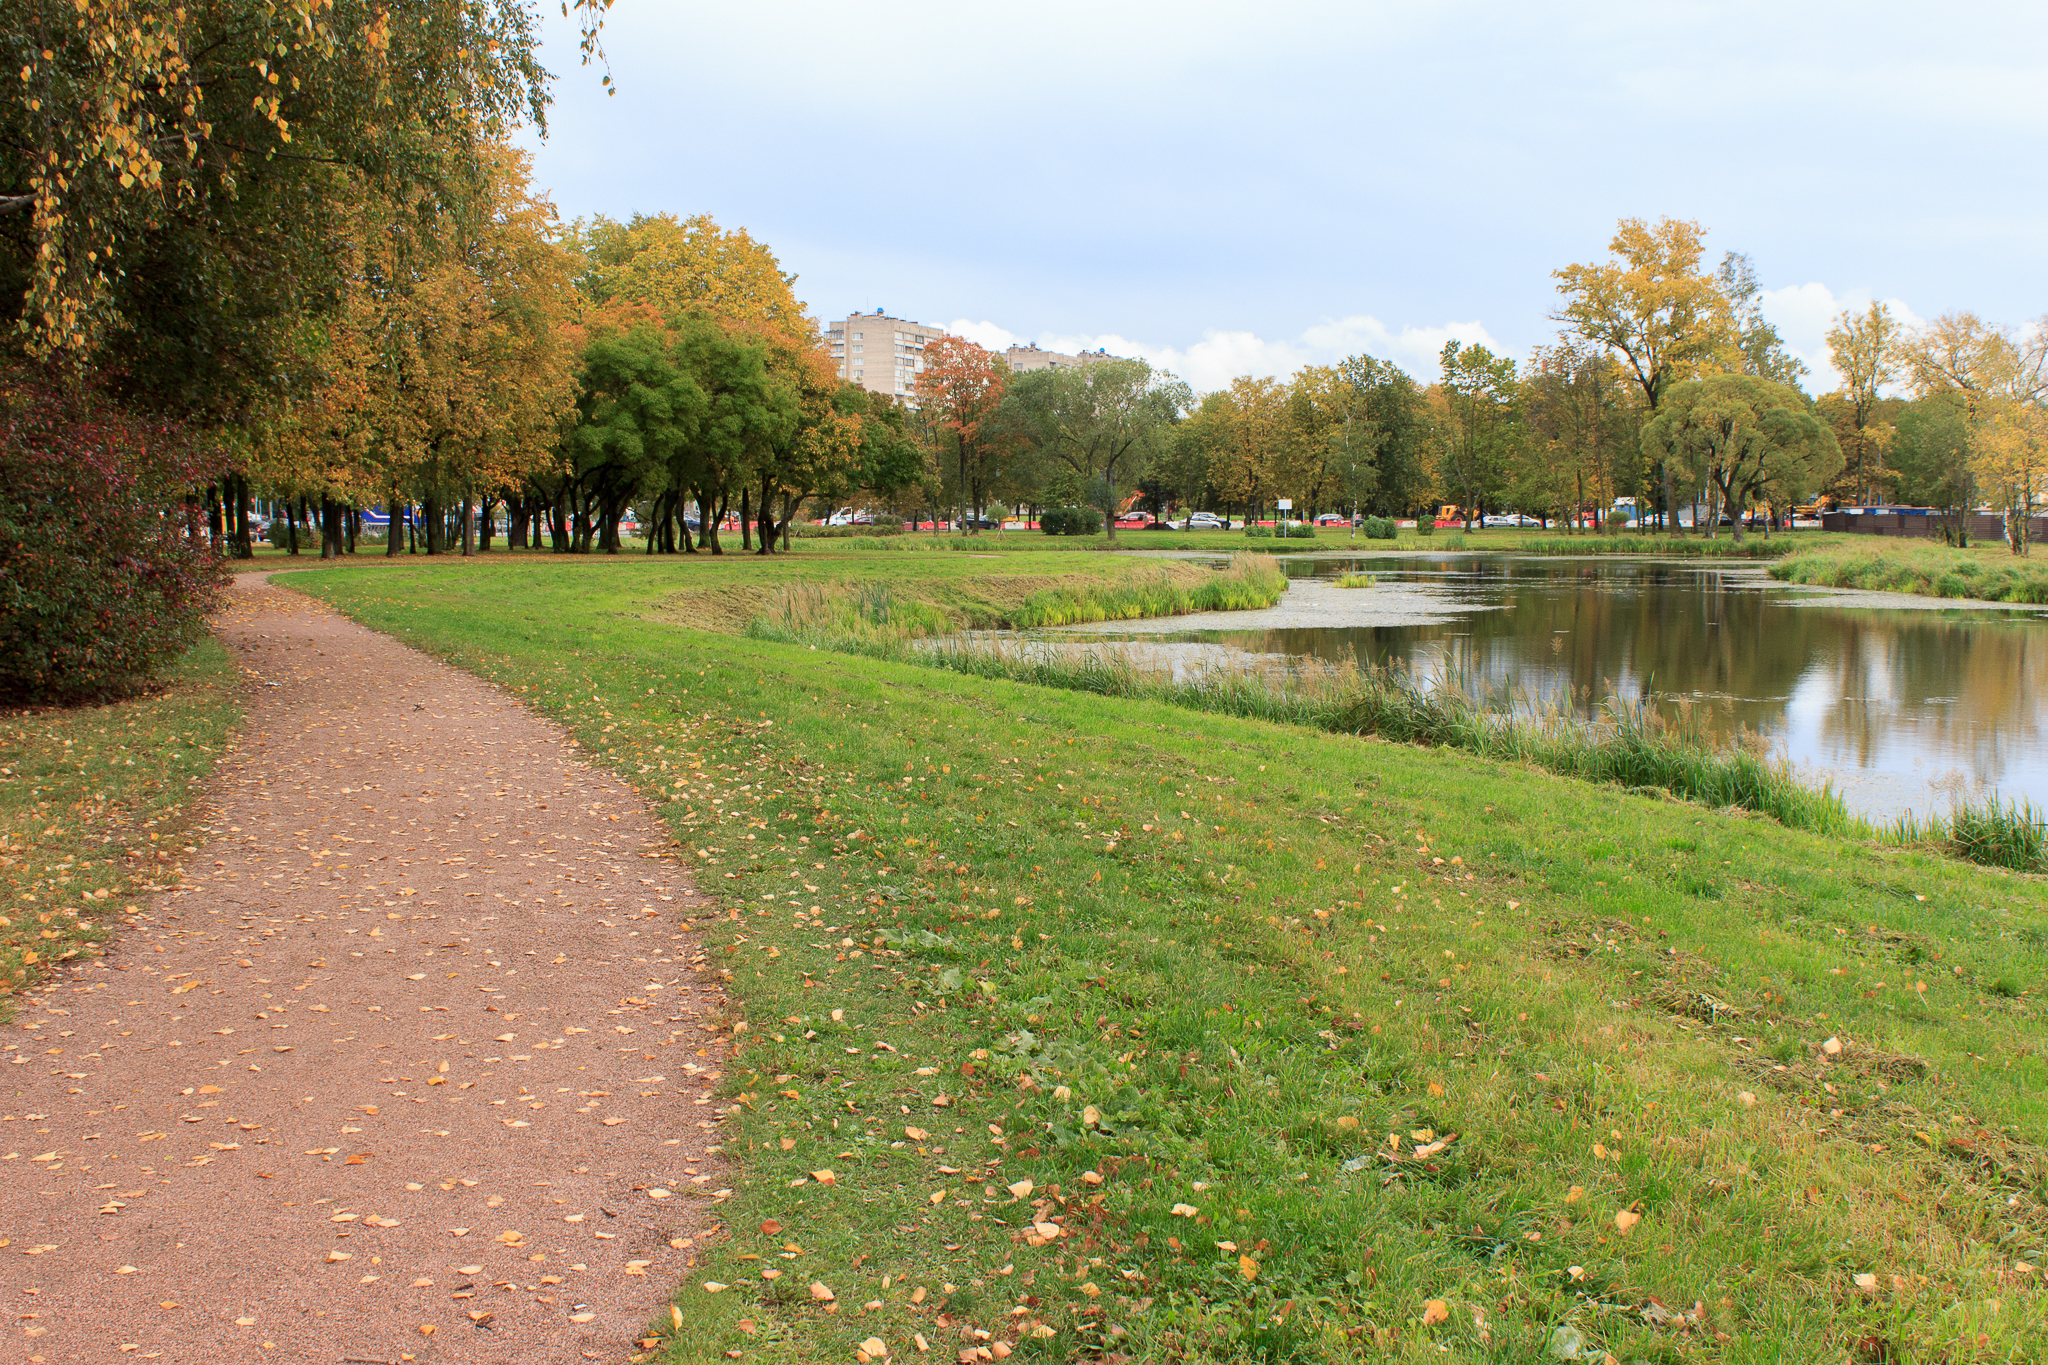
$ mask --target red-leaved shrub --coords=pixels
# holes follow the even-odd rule
[[[129,692],[197,639],[229,576],[208,545],[188,538],[184,499],[198,479],[193,446],[176,426],[139,419],[88,389],[33,370],[0,369],[0,696],[14,701],[61,701]]]

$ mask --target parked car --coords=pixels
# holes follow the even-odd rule
[[[1001,522],[985,517],[977,518],[970,515],[959,519],[959,529],[985,531],[1002,529]]]
[[[1153,530],[1173,530],[1178,529],[1173,523],[1166,521],[1154,521],[1147,524],[1144,529]]]
[[[1350,524],[1352,519],[1348,514],[1337,512],[1327,512],[1315,517],[1315,524],[1325,526],[1340,526]]]
[[[1184,530],[1228,529],[1229,524],[1227,520],[1212,513],[1204,512],[1193,512],[1180,524]]]
[[[1146,525],[1150,519],[1149,515],[1142,511],[1135,510],[1119,515],[1116,525],[1137,527]]]

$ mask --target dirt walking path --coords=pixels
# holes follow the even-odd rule
[[[712,1223],[724,1177],[716,1154],[719,999],[699,973],[683,912],[699,906],[657,820],[627,786],[585,764],[566,735],[487,685],[354,624],[322,605],[243,577],[221,628],[254,683],[246,731],[214,781],[186,883],[146,905],[98,960],[58,974],[0,1035],[0,1293],[0,1360],[56,1362],[485,1362],[624,1361]]]

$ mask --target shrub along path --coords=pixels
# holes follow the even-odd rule
[[[703,905],[666,851],[672,840],[629,788],[583,763],[563,732],[481,683],[303,598],[242,578],[221,632],[258,681],[239,748],[217,774],[191,876],[136,914],[106,955],[54,976],[7,1030],[0,1115],[0,1283],[17,1318],[0,1329],[0,1358],[28,1360],[543,1362],[622,1359],[695,1255],[726,1179],[716,1156],[719,997],[699,983],[685,914]]]

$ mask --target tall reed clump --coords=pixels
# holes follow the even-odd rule
[[[1802,552],[1770,567],[1771,577],[1790,583],[1841,588],[1903,592],[1922,596],[2031,604],[2048,604],[2048,564],[1983,557],[1969,552],[1931,544],[1906,545],[1889,540],[1877,544],[1829,547]]]
[[[1960,800],[1946,817],[1903,817],[1885,832],[1889,842],[1939,847],[1969,861],[2026,872],[2048,873],[2048,813],[2028,800],[2006,801],[1994,794],[1981,801]]]
[[[1220,572],[1187,565],[1162,566],[1095,581],[1066,585],[1033,594],[1010,615],[1017,627],[1056,627],[1086,623],[1190,614],[1195,612],[1249,610],[1273,606],[1286,591],[1286,577],[1273,556],[1262,554],[1236,554]]]
[[[1333,581],[1337,588],[1352,589],[1376,587],[1377,579],[1376,575],[1360,572],[1348,572]]]
[[[1508,552],[1534,555],[1575,556],[1610,554],[1747,559],[1775,559],[1792,553],[1796,546],[1788,535],[1768,539],[1753,535],[1739,543],[1730,538],[1702,539],[1693,537],[1608,534],[1565,537],[1535,537],[1501,548]]]
[[[896,600],[887,583],[867,582],[842,587],[802,582],[786,584],[759,615],[749,622],[744,633],[753,638],[808,645],[844,652],[889,658],[898,657],[911,641],[954,630],[956,624],[942,609],[928,602]]]

